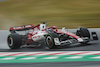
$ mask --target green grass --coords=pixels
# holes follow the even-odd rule
[[[67,28],[77,28],[78,26],[82,26],[90,28],[91,27],[97,28],[100,27],[100,0],[7,0],[9,1],[4,1],[0,2],[0,29],[8,29],[12,26],[16,26],[30,24],[36,25],[40,23],[42,21],[47,21],[49,25],[49,26],[53,26],[54,25],[59,27],[57,28],[62,28],[63,26]]]

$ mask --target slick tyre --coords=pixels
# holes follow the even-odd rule
[[[84,27],[80,28],[80,30],[76,32],[76,36],[77,35],[81,37],[88,37],[90,40],[90,34],[88,29]]]
[[[76,34],[77,35],[81,37],[88,37],[89,40],[90,38],[90,34],[88,29],[84,27],[81,27],[83,28],[79,28],[81,29],[77,31]],[[85,45],[90,41],[87,41],[80,44]]]
[[[51,49],[57,48],[57,45],[55,45],[54,38],[58,38],[59,40],[59,38],[58,34],[54,33],[50,33],[46,35],[45,41],[48,48]]]
[[[80,31],[83,37],[88,37],[90,40],[90,34],[88,29],[84,27],[79,29],[81,30]]]
[[[20,47],[22,44],[21,36],[20,35],[16,33],[11,33],[13,34],[8,35],[7,41],[8,45],[10,48],[11,49],[16,49],[20,48]]]

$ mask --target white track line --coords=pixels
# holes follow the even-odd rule
[[[79,59],[84,57],[82,56],[74,56],[70,57],[66,57],[65,59]]]
[[[28,57],[24,58],[19,59],[21,60],[25,60],[36,59],[36,57]]]
[[[12,60],[16,58],[14,57],[7,57],[9,58],[4,58],[0,59],[1,60]]]
[[[57,59],[59,57],[47,57],[45,58],[41,58],[44,59]]]

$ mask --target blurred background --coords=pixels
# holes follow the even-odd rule
[[[5,0],[1,0],[0,3],[0,30],[7,30],[11,27],[13,26],[17,26],[31,24],[35,25],[40,24],[41,21],[47,21],[48,26],[58,26],[58,28],[66,27],[67,28],[78,28],[76,27],[81,26],[91,28],[100,28],[100,0]]]

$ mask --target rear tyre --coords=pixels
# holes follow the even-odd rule
[[[57,45],[55,45],[54,38],[58,38],[59,40],[59,38],[58,34],[54,33],[50,33],[46,35],[46,39],[45,40],[46,44],[50,50],[51,49],[57,48]]]
[[[20,48],[20,47],[22,44],[21,36],[20,35],[16,33],[11,33],[13,34],[8,35],[7,41],[8,45],[10,48],[11,49],[16,49]]]

